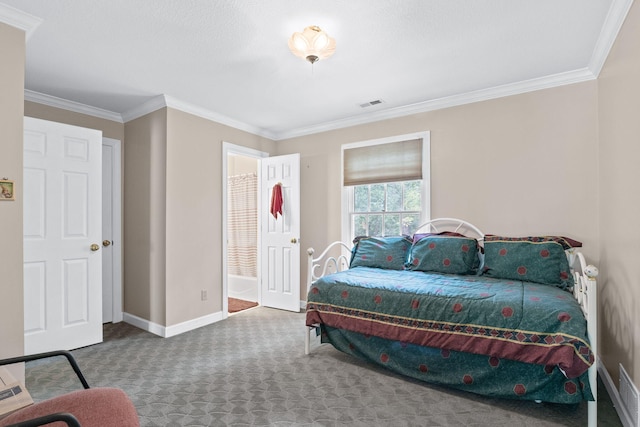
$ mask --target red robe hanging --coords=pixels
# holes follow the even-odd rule
[[[279,183],[273,186],[270,209],[271,214],[277,219],[278,217],[278,212],[282,216],[283,212],[283,208],[282,185]]]

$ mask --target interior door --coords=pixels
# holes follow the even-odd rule
[[[24,296],[25,354],[62,349],[72,349],[102,342],[101,272],[101,228],[102,134],[98,131],[25,117],[24,128]]]
[[[300,157],[297,153],[289,155],[264,158],[261,162],[261,239],[262,275],[261,304],[265,306],[298,312],[300,308],[300,169]],[[282,208],[282,215],[278,214],[276,219],[270,212],[273,191],[276,184],[281,185],[283,203]]]

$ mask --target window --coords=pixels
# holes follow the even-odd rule
[[[421,201],[421,180],[361,185],[353,187],[353,208],[350,213],[352,233],[354,237],[363,235],[384,236],[406,234],[410,236],[421,223],[421,214],[422,210]]]
[[[429,132],[424,132],[419,134],[415,134],[345,145],[343,147],[343,240],[350,241],[356,236],[365,235],[386,235],[413,234],[419,225],[430,218],[429,182]]]

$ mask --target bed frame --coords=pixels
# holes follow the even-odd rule
[[[597,427],[597,379],[598,347],[597,332],[598,328],[597,309],[597,295],[596,278],[598,274],[598,270],[595,266],[587,264],[584,255],[575,248],[567,251],[568,256],[575,282],[573,290],[574,297],[580,305],[587,321],[587,329],[590,343],[594,356],[594,362],[588,371],[589,381],[594,400],[588,402],[588,427]],[[314,257],[315,252],[313,248],[308,248],[307,293],[315,281],[323,276],[348,269],[351,255],[351,246],[341,241],[335,241],[327,246],[319,256]],[[484,233],[475,226],[463,220],[455,218],[437,218],[423,224],[415,231],[430,232],[452,231],[462,233],[468,236],[477,238],[481,246],[484,238]],[[310,341],[311,333],[317,328],[314,326],[305,326],[305,355],[310,354]]]

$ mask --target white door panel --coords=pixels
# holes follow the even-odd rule
[[[300,251],[299,247],[300,233],[300,183],[299,154],[264,158],[261,162],[261,170],[262,178],[261,182],[262,200],[261,212],[263,225],[261,234],[263,279],[262,283],[261,304],[268,307],[278,308],[298,312],[300,308]],[[269,212],[273,189],[276,184],[281,184],[283,200],[283,213],[276,218]]]
[[[73,349],[102,341],[101,302],[101,252],[91,250],[91,245],[101,243],[101,171],[102,167],[101,132],[25,117],[24,148],[24,284],[25,306],[25,354],[62,349]]]

